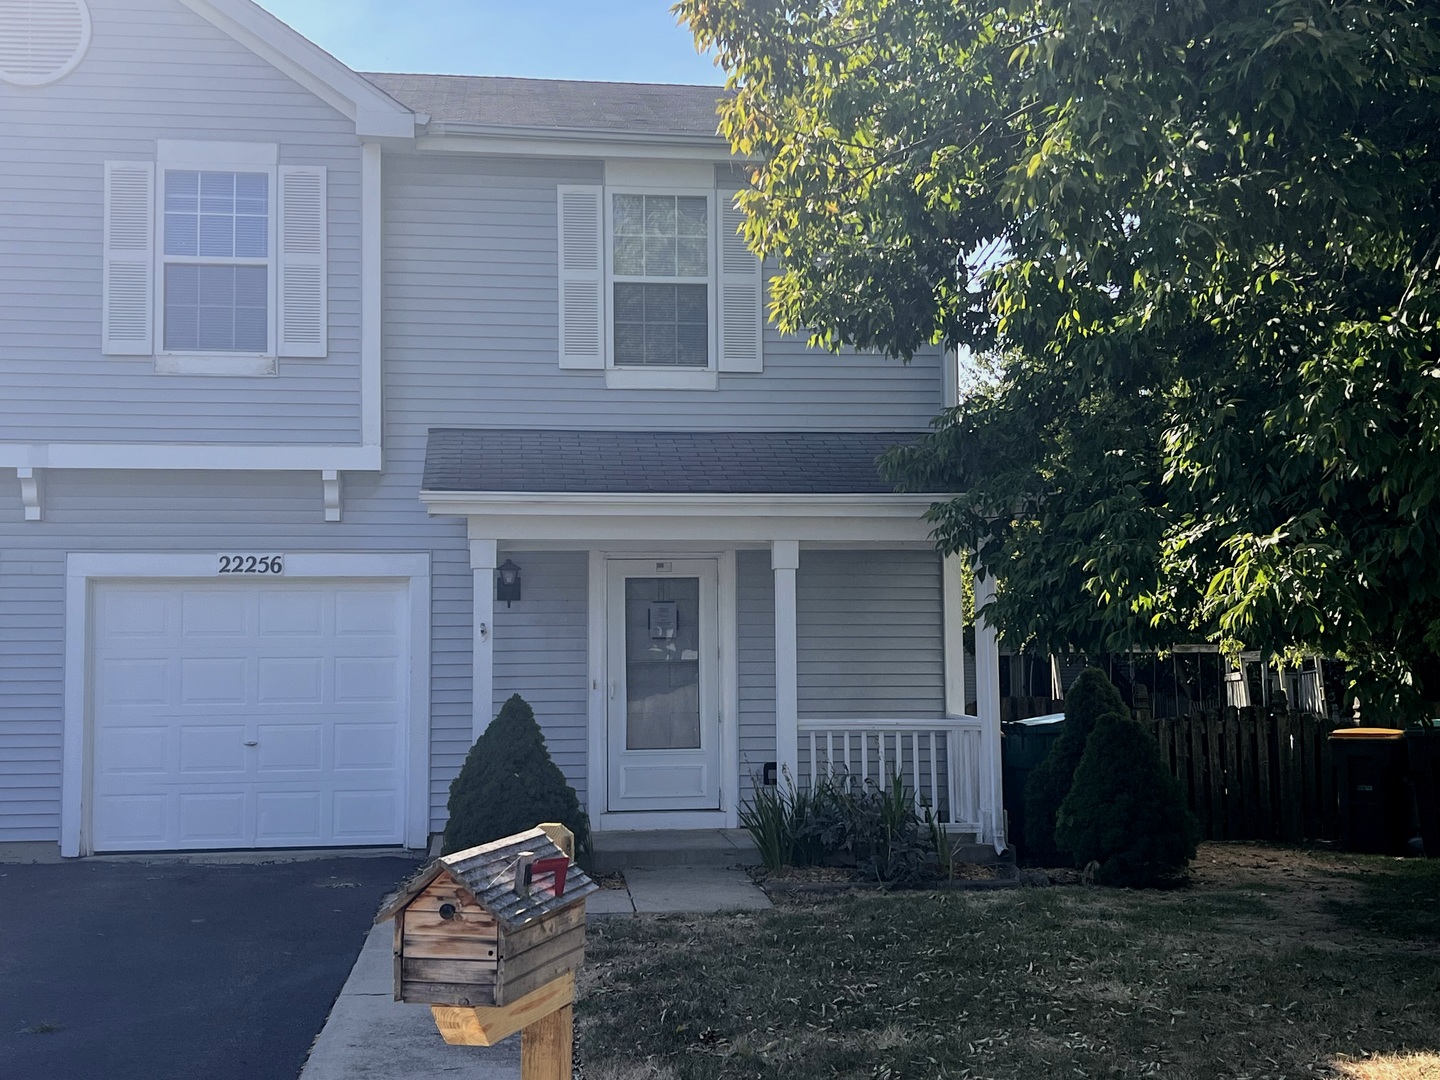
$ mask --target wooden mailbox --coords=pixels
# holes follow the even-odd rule
[[[385,903],[375,921],[394,918],[394,972],[396,1000],[459,1009],[505,1008],[568,976],[573,1000],[573,974],[584,958],[585,898],[599,888],[550,836],[566,841],[569,832],[549,825],[442,857],[430,864]],[[459,1017],[436,1008],[436,1018],[448,1040],[442,1016]]]

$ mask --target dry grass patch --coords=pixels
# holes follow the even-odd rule
[[[1363,1062],[1342,1062],[1337,1066],[1341,1075],[1356,1080],[1440,1080],[1440,1055],[1427,1053],[1382,1056]]]
[[[1194,887],[1161,894],[1072,888],[847,896],[823,903],[794,903],[763,914],[610,920],[592,928],[577,1020],[586,1080],[750,1078],[768,1080],[925,1078],[1160,1077],[1193,1080],[1366,1076],[1427,1077],[1440,1047],[1440,864],[1332,857],[1249,846],[1203,845]],[[1412,1072],[1346,1072],[1389,1061]]]

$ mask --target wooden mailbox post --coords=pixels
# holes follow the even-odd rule
[[[585,898],[599,887],[573,863],[573,837],[562,825],[545,826],[437,859],[386,901],[375,922],[394,918],[394,972],[396,1001],[430,1004],[438,1029],[448,1044],[489,1046],[518,1031],[522,1032],[522,1080],[570,1080],[575,972],[584,958]]]

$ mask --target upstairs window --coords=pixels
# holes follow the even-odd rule
[[[611,202],[611,228],[613,324],[613,361],[615,366],[665,366],[702,369],[710,367],[710,199],[705,196],[614,193]]]
[[[271,239],[270,176],[262,172],[164,171],[164,296],[163,349],[167,352],[219,352],[264,354],[270,352]]]

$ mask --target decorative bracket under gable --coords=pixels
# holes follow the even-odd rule
[[[324,518],[326,522],[338,522],[342,520],[342,484],[338,470],[323,470],[322,474],[324,501]]]
[[[25,521],[41,521],[43,516],[43,493],[41,475],[42,470],[20,466],[16,471],[19,479]]]

